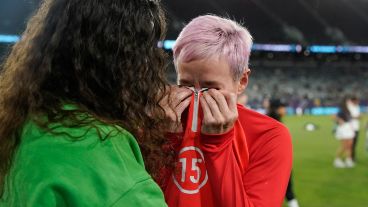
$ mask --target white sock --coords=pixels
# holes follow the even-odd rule
[[[334,163],[333,163],[336,168],[345,168],[346,166],[346,164],[343,160],[339,158],[335,158]]]
[[[298,201],[295,199],[291,199],[293,200],[288,201],[288,207],[299,207]]]
[[[354,161],[350,158],[346,158],[345,163],[347,168],[348,166],[350,168],[355,166],[355,165]]]

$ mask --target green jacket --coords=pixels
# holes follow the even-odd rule
[[[125,206],[129,207],[150,206],[158,207],[166,206],[162,192],[145,169],[140,149],[134,137],[128,131],[99,123],[97,127],[102,135],[107,135],[107,139],[103,141],[99,138],[96,128],[85,127],[75,128],[54,125],[55,131],[60,132],[56,135],[47,132],[34,123],[30,121],[24,126],[21,143],[15,155],[12,167],[6,179],[5,192],[0,201],[0,206],[13,207],[31,207],[68,206],[75,207],[86,206],[90,207],[115,206]],[[64,133],[83,138],[76,140],[69,137]]]

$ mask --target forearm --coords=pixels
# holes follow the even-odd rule
[[[201,137],[201,147],[204,153],[207,171],[208,171],[209,183],[210,181],[215,200],[216,206],[225,206],[248,207],[253,206],[249,200],[244,185],[243,179],[244,169],[238,153],[234,144],[234,130],[227,133],[219,135],[205,135]]]

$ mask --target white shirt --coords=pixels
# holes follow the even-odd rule
[[[350,103],[347,104],[348,108],[349,111],[352,117],[351,124],[354,130],[357,131],[360,129],[360,124],[359,120],[360,114],[360,109],[359,105],[355,104],[350,102]]]

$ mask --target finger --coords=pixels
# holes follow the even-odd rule
[[[175,111],[170,108],[171,107],[167,107],[165,108],[164,109],[166,118],[171,122],[177,122],[178,118]]]
[[[171,106],[175,108],[183,101],[192,95],[192,91],[186,88],[178,88],[174,90],[170,93],[170,102]]]
[[[200,98],[200,102],[203,113],[203,121],[206,123],[213,121],[214,119],[208,104],[206,100],[203,96],[203,94]]]
[[[218,106],[216,102],[208,92],[204,92],[206,93],[203,93],[203,97],[204,97],[210,109],[213,116],[213,117],[217,123],[222,123],[224,120],[223,115],[222,115]]]
[[[169,107],[169,99],[168,95],[166,95],[163,97],[162,98],[159,103],[160,106],[166,110],[167,107]]]
[[[224,95],[224,94],[217,90],[213,89],[212,89],[208,91],[208,92],[216,102],[222,114],[228,114],[230,111],[228,104]]]
[[[175,110],[177,115],[177,116],[181,117],[181,116],[183,112],[190,104],[191,100],[191,96],[189,96],[189,97],[185,99],[177,106]]]
[[[172,85],[166,85],[164,89],[164,95],[161,101],[163,103],[168,104],[169,101],[171,96],[173,96],[170,94],[173,94],[176,89],[176,86]]]
[[[225,91],[221,91],[221,92],[224,96],[227,102],[229,110],[233,112],[237,112],[237,98],[235,94],[236,93],[232,93]]]
[[[167,117],[171,119],[169,120],[175,120],[176,118],[175,112],[173,108],[173,107],[170,106],[169,101],[170,93],[172,89],[171,85],[170,87],[167,87],[166,89],[168,92],[162,99],[160,102],[160,105],[165,112],[166,116]]]
[[[232,93],[231,92],[228,104],[229,105],[229,109],[234,112],[237,112],[237,98],[236,94]]]

